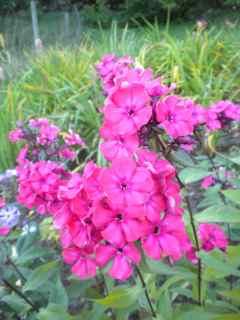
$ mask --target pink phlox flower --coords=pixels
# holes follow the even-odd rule
[[[11,229],[8,227],[6,227],[2,226],[1,228],[0,226],[0,236],[5,237],[10,233]]]
[[[73,150],[68,147],[64,147],[60,149],[58,153],[59,156],[64,159],[70,160],[74,160],[77,156],[77,152]]]
[[[117,206],[121,207],[125,207],[129,205],[140,205],[144,203],[148,197],[149,192],[153,191],[153,181],[150,172],[145,168],[137,165],[135,161],[127,158],[123,158],[112,161],[112,167],[103,169],[100,179],[101,185],[110,201]]]
[[[62,246],[64,248],[71,247],[69,246],[73,245],[79,248],[83,248],[88,247],[93,245],[95,238],[95,236],[96,230],[92,224],[90,219],[86,218],[87,219],[79,219],[75,216],[72,216],[69,220],[67,224],[63,226],[60,233],[60,237]]]
[[[188,100],[182,98],[178,96],[169,96],[159,101],[156,106],[156,118],[160,126],[165,129],[166,133],[175,139],[182,136],[190,135],[193,133],[194,125],[192,121],[191,114],[188,107]]]
[[[201,187],[205,189],[207,189],[215,184],[215,179],[214,177],[210,175],[210,176],[205,177],[202,181],[201,183]]]
[[[37,143],[41,144],[42,145],[50,144],[56,140],[60,132],[60,129],[56,126],[50,123],[48,119],[44,118],[40,118],[38,119],[31,119],[29,122],[30,127],[37,129],[38,129]]]
[[[124,208],[115,208],[108,202],[106,198],[104,198],[95,204],[94,211],[92,219],[94,224],[101,232],[102,237],[107,241],[112,244],[119,246],[123,246],[126,242],[133,242],[139,239],[143,235],[142,222],[139,220],[137,215],[130,215],[125,212]]]
[[[159,223],[153,224],[149,231],[149,234],[142,238],[142,245],[145,252],[150,258],[158,260],[167,257],[173,262],[179,260],[185,253],[189,241],[184,225],[182,218],[179,216],[168,215]]]
[[[84,141],[82,139],[79,134],[75,133],[71,130],[69,132],[64,139],[66,144],[69,146],[80,146],[84,147],[85,145]]]
[[[227,248],[228,242],[227,238],[224,233],[224,232],[221,227],[216,224],[212,224],[205,223],[201,224],[200,223],[198,230],[198,234],[203,250],[208,251],[210,251],[216,248],[218,248],[222,250],[224,250]]]
[[[25,165],[17,167],[18,175],[18,180],[19,184],[18,193],[18,201],[25,206],[30,209],[35,208],[41,214],[47,214],[47,207],[49,206],[49,202],[53,202],[57,197],[58,189],[62,178],[65,173],[62,167],[55,163],[50,161],[39,161],[35,163],[29,163]]]
[[[139,139],[137,134],[125,135],[116,135],[112,130],[110,125],[105,124],[101,129],[100,132],[105,141],[102,143],[100,147],[101,151],[107,160],[111,161],[118,158],[127,157],[131,157],[131,156],[137,149],[139,145]]]
[[[86,252],[83,250],[73,246],[74,247],[65,248],[63,251],[63,258],[65,262],[66,263],[72,265],[71,272],[83,280],[90,278],[95,277],[96,273],[96,270],[97,266],[94,257],[88,252]]]
[[[15,143],[22,140],[24,138],[24,134],[22,130],[23,129],[18,128],[16,129],[15,129],[11,131],[10,132],[8,136],[9,140],[13,143]]]
[[[100,244],[96,249],[96,262],[99,267],[103,267],[111,261],[113,261],[108,273],[112,278],[122,281],[126,280],[132,276],[133,272],[133,268],[135,264],[139,264],[141,259],[140,253],[134,244],[130,243],[122,247],[118,247],[107,244]]]
[[[104,109],[105,120],[109,123],[116,134],[123,135],[130,135],[136,133],[143,125],[147,124],[150,119],[152,115],[152,109],[150,105],[149,95],[148,95],[144,86],[140,84],[132,84],[127,87],[117,89],[109,98],[107,104]]]

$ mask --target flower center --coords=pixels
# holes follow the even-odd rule
[[[174,115],[170,113],[169,113],[167,117],[167,120],[171,122],[175,121],[174,120]]]
[[[116,219],[117,221],[121,221],[122,219],[122,214],[120,213],[116,215]]]
[[[128,186],[127,185],[126,183],[121,183],[120,187],[122,191],[126,191]]]
[[[128,112],[128,114],[130,117],[134,115],[135,113],[136,112],[132,109],[131,108]]]
[[[153,233],[157,235],[160,233],[160,227],[159,226],[155,226]]]

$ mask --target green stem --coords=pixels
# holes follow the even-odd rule
[[[152,317],[155,318],[157,317],[156,313],[154,309],[149,295],[147,287],[142,274],[140,270],[137,266],[135,266],[137,274],[138,274],[142,287],[143,287],[146,298],[147,301],[151,312]]]
[[[1,278],[2,281],[6,287],[10,289],[10,290],[14,292],[20,297],[29,305],[30,305],[33,310],[37,312],[39,311],[38,307],[32,303],[30,299],[27,298],[29,297],[27,297],[19,290],[14,286],[7,280],[3,278]]]
[[[168,34],[170,25],[171,17],[171,7],[169,6],[167,7],[167,11],[166,26],[166,31]]]
[[[200,246],[198,238],[197,231],[195,224],[193,211],[191,205],[190,199],[188,195],[187,195],[182,198],[184,199],[187,206],[188,211],[190,219],[190,222],[193,234],[196,250],[198,254],[200,250]],[[201,258],[197,257],[198,261],[197,264],[197,268],[198,298],[198,304],[202,306],[202,267]],[[171,152],[169,152],[168,147],[161,138],[161,136],[157,136],[159,144],[166,159],[173,165],[172,157],[171,156]],[[181,188],[185,189],[188,192],[187,187],[181,180],[177,172],[176,173],[176,178],[179,183]]]

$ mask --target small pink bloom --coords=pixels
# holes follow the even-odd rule
[[[8,227],[0,227],[0,236],[3,236],[4,237],[8,235],[11,229]]]
[[[23,139],[24,135],[21,129],[19,128],[16,129],[11,131],[10,132],[8,136],[10,141],[13,143],[17,142]]]
[[[131,276],[133,272],[133,268],[134,264],[139,264],[141,259],[140,253],[134,244],[128,244],[123,247],[116,247],[109,245],[98,245],[96,252],[96,262],[100,267],[104,267],[108,262],[113,261],[113,263],[108,273],[112,278],[122,281],[127,280]]]
[[[70,146],[83,146],[81,147],[85,146],[85,144],[81,137],[80,138],[79,134],[75,133],[70,130],[68,134],[66,135],[65,139],[64,139],[67,145]]]
[[[77,154],[75,151],[67,147],[62,148],[59,152],[59,156],[65,159],[70,160],[74,160],[76,158]]]
[[[132,84],[125,88],[119,88],[111,95],[107,104],[104,110],[105,118],[111,125],[115,133],[121,135],[130,135],[136,133],[143,125],[147,124],[150,119],[152,115],[152,109],[149,103],[150,101],[149,95],[148,95],[144,86],[140,84]]]
[[[82,280],[94,277],[96,274],[96,264],[93,258],[89,257],[83,252],[79,249],[75,247],[71,247],[63,250],[63,258],[65,262],[73,266],[71,267],[72,272]]]
[[[215,178],[212,176],[208,176],[204,178],[201,183],[201,187],[205,189],[207,189],[213,185],[215,184]]]
[[[182,136],[191,135],[193,132],[194,127],[194,123],[191,116],[191,110],[189,110],[189,100],[184,99],[178,96],[169,96],[164,99],[159,101],[156,106],[156,118],[159,123],[159,125],[165,129],[168,135],[169,135],[175,139]]]
[[[228,244],[228,242],[227,238],[224,233],[224,232],[221,228],[221,227],[216,224],[212,224],[204,223],[205,224],[200,224],[198,229],[198,233],[202,246],[202,248],[206,251],[210,251],[216,248],[218,248],[222,250],[225,250]]]
[[[167,215],[161,222],[156,224],[152,224],[147,235],[143,237],[142,242],[143,249],[150,258],[158,260],[167,257],[169,257],[173,262],[179,260],[185,253],[188,246],[189,240],[185,230],[184,224],[182,218],[179,216]]]
[[[118,135],[113,132],[110,124],[106,124],[100,129],[101,135],[104,139],[106,141],[101,144],[101,150],[103,154],[107,160],[111,161],[118,158],[127,157],[131,157],[131,156],[137,149],[139,145],[139,139],[137,134],[127,135]]]
[[[101,184],[103,188],[111,202],[118,206],[123,207],[127,205],[139,205],[144,203],[148,197],[149,192],[151,192],[153,187],[153,182],[151,176],[149,172],[146,168],[135,165],[137,164],[132,160],[124,158],[113,161],[111,168],[106,168],[102,173],[100,179]]]

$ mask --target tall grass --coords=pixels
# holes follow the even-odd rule
[[[140,59],[145,66],[152,67],[156,73],[165,76],[169,82],[176,82],[180,92],[185,95],[194,97],[204,104],[208,104],[216,100],[227,98],[235,100],[240,100],[240,93],[239,89],[240,85],[240,67],[238,62],[240,58],[240,47],[238,42],[229,41],[222,31],[218,32],[214,29],[202,32],[187,32],[183,38],[177,39],[168,33],[160,33],[158,24],[152,27],[154,38],[157,33],[160,41],[146,44],[142,49],[140,53]],[[146,29],[146,36],[149,40],[149,29]]]
[[[11,129],[15,127],[17,121],[23,119],[23,110],[24,98],[20,96],[20,91],[9,84],[6,89],[5,95],[6,95],[4,100],[0,107],[0,142],[1,140],[0,147],[0,172],[7,169],[12,167],[14,165],[17,153],[19,149],[14,145],[11,144],[8,139],[8,133]]]

